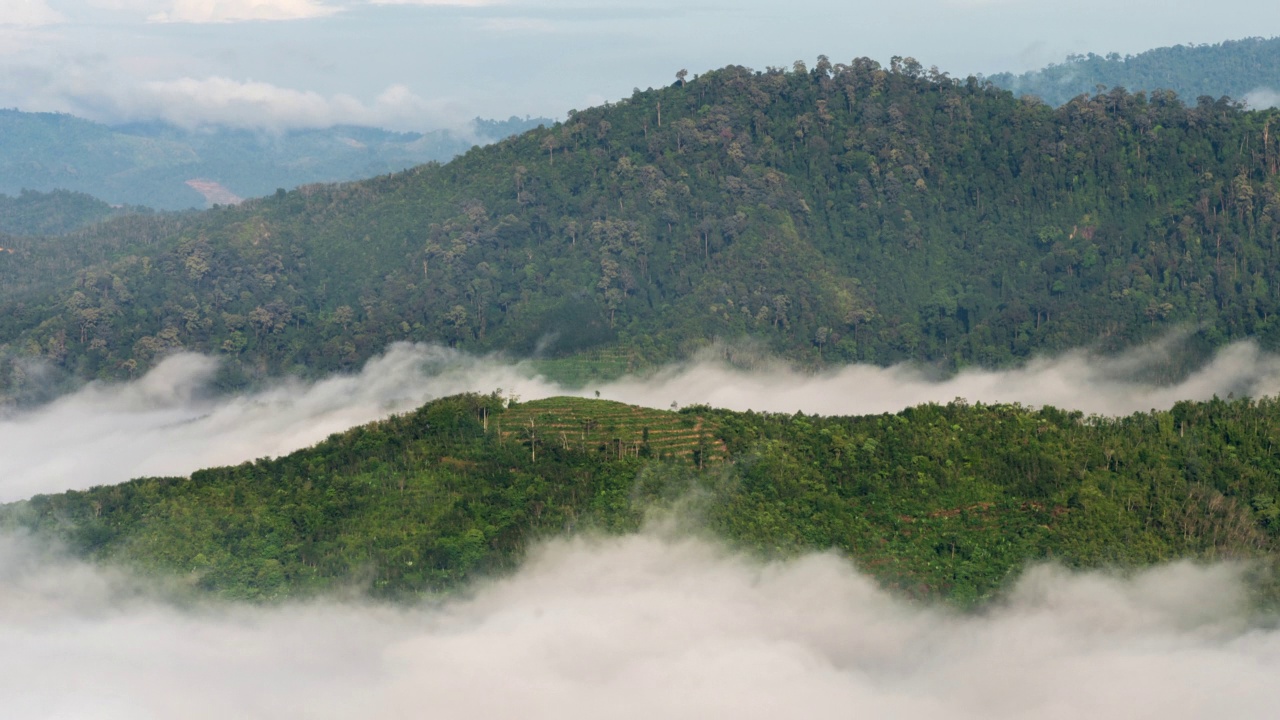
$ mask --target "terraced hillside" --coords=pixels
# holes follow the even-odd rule
[[[558,397],[518,404],[502,415],[500,433],[504,439],[517,438],[530,445],[533,453],[540,446],[551,444],[566,449],[603,451],[617,457],[648,457],[688,460],[700,466],[708,463],[725,461],[727,454],[724,444],[717,436],[718,428],[700,415],[648,409],[611,401],[566,397]]]

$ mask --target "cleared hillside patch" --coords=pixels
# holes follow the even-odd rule
[[[700,415],[642,408],[608,400],[568,397],[557,397],[515,404],[502,415],[499,421],[499,431],[504,439],[511,438],[539,447],[558,446],[566,449],[595,450],[617,457],[649,457],[683,459],[699,464],[723,461],[727,455],[724,444],[717,435],[717,427]]]

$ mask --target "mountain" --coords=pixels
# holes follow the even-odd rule
[[[271,194],[278,188],[293,188],[307,183],[345,181],[393,172],[426,162],[448,160],[479,142],[488,142],[550,121],[543,119],[475,120],[473,135],[442,130],[425,133],[397,133],[374,128],[349,126],[270,133],[214,127],[191,130],[162,123],[141,123],[112,127],[63,114],[0,110],[0,193],[14,195],[24,190],[50,191],[64,189],[85,193],[111,203],[175,210],[238,202],[241,198]]]
[[[647,514],[676,512],[683,521],[743,549],[768,556],[835,547],[885,584],[918,597],[940,597],[965,606],[989,600],[1029,563],[1050,560],[1073,567],[1133,568],[1176,558],[1273,558],[1280,536],[1280,462],[1272,450],[1280,431],[1280,401],[1180,403],[1171,410],[1113,419],[1003,405],[925,405],[893,415],[842,417],[740,413],[695,406],[672,413],[577,397],[512,403],[495,394],[457,396],[434,401],[413,412],[347,431],[288,457],[202,471],[187,478],[155,478],[37,498],[0,508],[3,525],[59,538],[75,553],[173,578],[206,593],[262,599],[311,594],[352,585],[389,598],[447,591],[477,577],[513,568],[536,539],[576,532],[635,533]]]
[[[1078,96],[1094,94],[1100,85],[1105,89],[1122,86],[1131,92],[1169,90],[1185,98],[1209,97],[1213,100],[1226,96],[1243,101],[1256,93],[1263,106],[1273,105],[1280,86],[1280,37],[1274,38],[1249,38],[1213,44],[1164,47],[1123,57],[1116,53],[1100,56],[1093,53],[1069,56],[1065,62],[1022,74],[1002,73],[985,78],[991,83],[1020,95],[1033,95],[1052,105],[1061,105]]]
[[[1054,108],[978,81],[924,71],[910,58],[885,68],[868,59],[835,66],[821,58],[815,67],[759,72],[733,66],[573,115],[567,121],[470,151],[453,161],[359,182],[311,186],[201,213],[116,219],[60,238],[13,239],[14,252],[0,255],[0,349],[11,360],[0,376],[11,398],[22,396],[29,361],[39,360],[73,378],[132,376],[175,349],[221,355],[231,384],[276,373],[351,370],[395,340],[441,341],[463,349],[561,357],[600,353],[644,363],[679,359],[717,339],[752,338],[801,364],[927,361],[944,368],[1008,364],[1037,353],[1083,346],[1113,350],[1191,325],[1202,348],[1250,336],[1269,349],[1279,346],[1280,137],[1272,131],[1277,111],[1247,112],[1224,100],[1186,106],[1170,93],[1137,96],[1118,89]]]
[[[55,190],[47,193],[28,190],[24,190],[15,197],[0,195],[0,233],[16,235],[61,235],[113,217],[140,212],[149,212],[144,208],[134,208],[113,206],[86,194],[63,190]]]

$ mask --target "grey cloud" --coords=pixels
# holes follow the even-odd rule
[[[650,533],[626,538],[561,540],[540,548],[514,576],[474,588],[470,596],[435,607],[392,607],[328,602],[262,607],[203,605],[182,608],[140,593],[127,579],[70,562],[29,561],[30,549],[14,539],[0,540],[0,688],[7,718],[315,718],[681,718],[876,717],[984,720],[1039,718],[1262,718],[1274,715],[1274,679],[1280,668],[1280,632],[1253,622],[1241,602],[1240,567],[1177,565],[1147,571],[1130,579],[1041,568],[1028,572],[1003,603],[978,616],[898,601],[832,554],[762,565],[705,542]]]

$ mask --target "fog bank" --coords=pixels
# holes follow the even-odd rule
[[[273,607],[211,606],[182,609],[142,594],[126,579],[66,561],[50,561],[13,538],[0,539],[0,686],[7,718],[153,719],[398,718],[696,718],[863,717],[984,720],[1040,718],[1273,718],[1280,661],[1280,631],[1251,624],[1242,613],[1240,567],[1177,565],[1150,570],[1130,580],[1041,568],[1025,574],[1006,603],[978,617],[901,603],[831,554],[763,566],[700,541],[647,534],[618,539],[557,541],[539,549],[517,574],[436,609],[322,603]]]
[[[313,444],[335,432],[417,406],[430,399],[465,391],[491,392],[498,388],[526,400],[562,394],[602,397],[659,408],[696,403],[741,410],[845,414],[893,412],[926,402],[944,403],[960,397],[973,401],[1053,405],[1098,414],[1119,415],[1230,394],[1271,395],[1280,390],[1280,359],[1246,342],[1225,347],[1205,366],[1175,385],[1157,386],[1142,381],[1143,370],[1159,363],[1167,349],[1158,344],[1106,359],[1079,351],[1005,370],[971,370],[940,380],[915,367],[855,365],[816,374],[795,371],[779,361],[757,360],[751,369],[739,369],[713,357],[666,368],[652,374],[570,391],[538,376],[530,364],[467,355],[435,346],[399,344],[369,362],[361,372],[313,382],[282,381],[265,390],[235,397],[211,398],[203,391],[217,366],[213,359],[195,355],[172,356],[138,381],[116,384],[93,384],[41,407],[0,416],[0,502],[152,475],[184,475],[201,468],[279,455]]]

